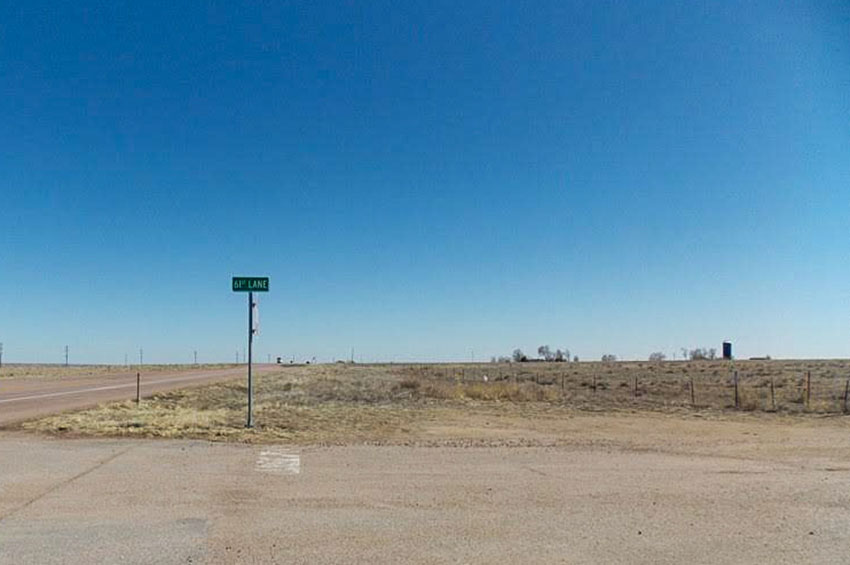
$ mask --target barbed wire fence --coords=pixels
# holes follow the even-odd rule
[[[778,371],[775,375],[762,370],[750,372],[740,370],[714,371],[710,374],[693,374],[693,372],[670,370],[651,373],[621,370],[603,365],[589,369],[576,370],[570,367],[538,366],[513,363],[485,365],[418,365],[401,368],[403,373],[425,381],[457,386],[461,396],[467,388],[469,398],[488,397],[486,387],[512,387],[518,390],[538,389],[538,393],[524,396],[586,407],[611,408],[617,407],[682,408],[794,413],[847,414],[850,389],[850,377],[813,375],[809,372]]]

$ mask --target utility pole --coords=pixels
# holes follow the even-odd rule
[[[197,350],[194,350],[194,364],[196,365],[198,364],[197,357]]]
[[[127,367],[129,366],[128,361],[128,355],[129,354],[125,353],[125,358],[124,363],[125,367]]]
[[[143,364],[143,350],[141,347],[139,350],[139,365],[142,366]]]
[[[68,367],[69,365],[69,347],[67,344],[64,349],[65,362],[65,366]]]
[[[237,350],[235,354],[236,360],[236,364],[239,364],[239,351]]]

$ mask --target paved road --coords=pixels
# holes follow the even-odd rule
[[[722,563],[847,563],[850,524],[850,465],[802,457],[783,460],[608,449],[566,448],[349,447],[309,448],[215,444],[194,441],[62,440],[0,434],[0,565],[120,563]]]
[[[91,376],[76,376],[46,379],[28,377],[20,378],[5,378],[0,381],[0,426],[22,420],[52,413],[92,406],[105,402],[135,398],[136,390],[136,372],[123,372],[114,374]],[[159,392],[242,377],[246,378],[246,367],[224,369],[207,369],[149,373],[143,372],[141,376],[141,390],[143,397]],[[258,365],[254,367],[258,374],[274,369],[275,365]]]

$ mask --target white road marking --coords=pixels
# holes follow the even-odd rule
[[[39,394],[16,397],[5,399],[0,399],[0,404],[21,401],[72,395],[107,390],[115,390],[125,388],[135,389],[136,385],[135,380],[132,383],[94,387],[57,392]],[[142,387],[159,384],[187,381],[209,378],[212,378],[218,375],[200,375],[167,379],[163,379],[152,381],[141,380]],[[226,374],[221,376],[227,376]]]
[[[292,475],[300,473],[300,455],[296,454],[288,453],[278,449],[265,449],[261,451],[255,465],[255,471],[277,474]]]

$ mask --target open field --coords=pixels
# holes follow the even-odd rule
[[[0,369],[0,379],[9,378],[20,378],[50,380],[79,377],[96,377],[141,371],[145,373],[154,373],[187,371],[203,369],[218,369],[229,368],[239,366],[234,364],[148,364],[140,366],[136,365],[72,365],[66,366],[62,364],[36,364],[4,363]]]
[[[578,363],[535,363],[460,365],[437,366],[431,365],[415,366],[400,370],[414,379],[429,383],[439,380],[458,383],[467,389],[471,383],[482,384],[464,395],[492,397],[494,389],[483,385],[497,383],[538,386],[525,389],[527,396],[588,409],[640,408],[665,410],[679,408],[726,410],[835,413],[844,411],[844,398],[850,376],[850,360],[770,360],[766,361],[726,361]],[[738,394],[737,408],[735,401],[736,373]]]
[[[403,365],[351,365],[339,364],[276,368],[255,379],[255,429],[245,429],[246,389],[244,379],[158,394],[137,406],[132,401],[113,403],[80,412],[70,412],[20,424],[23,429],[67,436],[103,436],[189,438],[231,441],[319,444],[374,443],[409,444],[451,442],[518,445],[559,444],[560,433],[572,433],[567,423],[578,412],[624,412],[649,411],[692,418],[763,419],[768,421],[833,416],[837,425],[846,426],[842,413],[849,361],[750,361],[729,363],[707,362],[626,363]],[[735,389],[732,371],[738,371],[738,409],[735,409]]]

